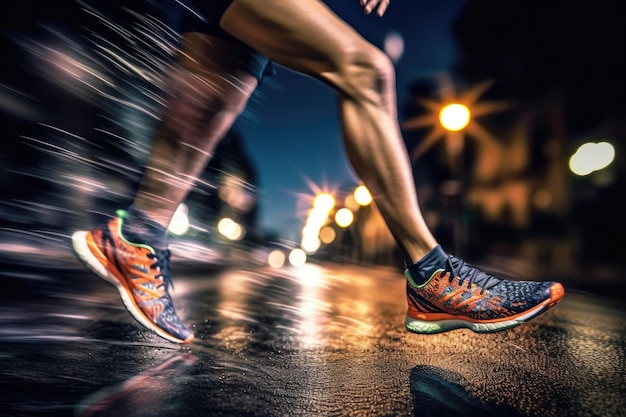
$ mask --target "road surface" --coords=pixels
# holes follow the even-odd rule
[[[563,303],[533,321],[511,330],[482,336],[465,329],[437,335],[414,335],[403,330],[405,307],[403,274],[391,268],[327,264],[277,270],[263,267],[190,265],[175,266],[175,300],[180,315],[192,325],[198,340],[183,348],[162,340],[139,326],[123,308],[113,287],[91,274],[80,263],[60,250],[58,256],[32,256],[18,246],[5,245],[0,274],[5,290],[0,296],[0,415],[5,416],[491,416],[626,416],[625,377],[626,316],[622,301],[568,289]]]

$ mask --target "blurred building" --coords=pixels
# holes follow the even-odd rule
[[[164,72],[172,62],[176,35],[163,23],[168,20],[149,2],[139,0],[135,2],[108,3],[61,1],[50,7],[27,1],[19,4],[2,17],[2,35],[0,41],[7,63],[0,68],[0,118],[3,128],[3,140],[0,144],[0,211],[4,227],[62,233],[95,224],[131,202],[147,161],[152,138],[159,124],[167,94],[163,89]],[[247,230],[242,240],[259,241],[261,234],[257,229],[256,170],[245,150],[242,138],[235,132],[229,132],[214,153],[214,158],[190,194],[187,203],[195,237],[201,237],[203,231],[222,243],[215,232],[215,223],[225,215],[240,223]],[[81,9],[93,6],[90,12]]]
[[[494,82],[479,99],[486,102],[508,102],[507,110],[476,117],[484,131],[480,136],[468,129],[463,133],[464,151],[457,163],[463,168],[458,201],[451,208],[449,180],[455,177],[444,146],[435,146],[415,163],[418,191],[427,218],[442,241],[462,240],[464,249],[472,260],[486,254],[521,259],[541,269],[563,273],[585,267],[621,265],[624,261],[618,252],[625,246],[626,224],[622,217],[624,210],[624,141],[626,137],[626,84],[623,75],[626,70],[626,52],[621,44],[626,35],[616,3],[602,0],[593,4],[531,1],[509,3],[479,0],[467,2],[453,29],[458,45],[459,58],[451,73],[454,85],[461,92],[487,80]],[[581,143],[600,141],[612,142],[616,150],[615,160],[608,168],[584,176],[574,175],[567,163]],[[426,110],[418,105],[420,99],[438,97],[442,86],[434,80],[416,80],[406,112],[407,119],[419,117]],[[407,145],[413,150],[428,134],[428,128],[407,131]],[[462,224],[457,231],[451,217]]]

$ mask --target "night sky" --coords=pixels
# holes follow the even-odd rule
[[[266,81],[259,88],[235,126],[244,136],[246,147],[258,170],[261,226],[271,230],[278,230],[284,238],[295,239],[302,225],[302,213],[298,213],[298,197],[304,195],[313,195],[309,182],[321,188],[336,189],[341,186],[358,181],[345,157],[341,141],[335,94],[331,89],[316,81],[279,67],[276,76]],[[404,38],[404,54],[396,63],[399,110],[407,99],[409,85],[416,80],[449,70],[455,59],[455,44],[449,29],[465,2],[461,0],[427,1],[395,0],[384,17],[364,15],[358,1],[326,1],[336,13],[361,33],[366,39],[382,49],[386,35],[394,31]]]

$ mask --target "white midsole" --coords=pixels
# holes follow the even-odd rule
[[[459,319],[454,319],[434,321],[416,319],[407,315],[405,321],[405,326],[410,332],[426,334],[438,333],[461,328],[467,328],[477,333],[494,332],[511,328],[519,325],[527,321],[534,316],[540,314],[551,300],[547,300],[537,307],[522,315],[518,316],[513,319],[498,322],[482,323],[477,323]]]

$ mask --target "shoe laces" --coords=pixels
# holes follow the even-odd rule
[[[502,280],[477,268],[470,265],[461,259],[450,255],[447,262],[447,270],[451,273],[449,278],[451,283],[455,276],[459,278],[459,285],[462,285],[467,280],[467,285],[470,289],[474,284],[481,287],[481,293],[499,284]]]
[[[157,288],[163,286],[166,292],[168,292],[170,287],[173,289],[173,281],[171,280],[170,267],[170,258],[171,254],[170,250],[166,249],[155,249],[155,253],[148,253],[147,256],[155,261],[150,267],[152,269],[158,269],[159,273],[155,275],[155,278],[161,278],[162,282]]]

